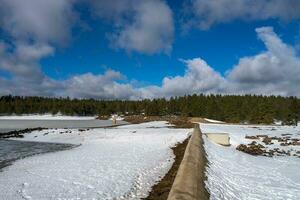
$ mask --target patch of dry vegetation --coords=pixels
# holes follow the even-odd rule
[[[173,125],[173,128],[193,128],[194,126],[190,119],[192,118],[177,116],[152,116],[136,115],[132,115],[130,116],[125,116],[124,121],[134,124],[149,122],[154,121],[166,121]]]

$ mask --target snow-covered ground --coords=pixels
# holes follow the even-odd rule
[[[92,120],[96,118],[95,116],[73,116],[57,115],[45,114],[39,115],[41,114],[37,114],[33,115],[16,115],[0,116],[0,120]]]
[[[207,153],[209,164],[206,174],[208,178],[206,185],[210,191],[211,199],[226,200],[239,200],[243,199],[260,200],[272,200],[276,199],[284,200],[288,199],[292,200],[296,200],[300,199],[300,158],[293,156],[276,156],[272,157],[258,156],[254,156],[235,150],[236,146],[241,143],[246,144],[250,142],[245,136],[250,135],[264,134],[278,137],[282,134],[292,134],[292,138],[300,138],[300,127],[276,126],[238,125],[207,124],[199,124],[203,133],[229,133],[232,146],[226,147],[213,143],[205,138],[205,148]],[[293,148],[299,151],[300,146],[293,146]]]
[[[0,193],[1,199],[74,199],[138,199],[146,196],[155,182],[161,179],[171,166],[174,158],[171,147],[187,138],[190,129],[173,129],[167,127],[166,122],[152,122],[137,125],[129,125],[105,129],[104,128],[92,129],[85,131],[62,129],[37,131],[25,136],[24,140],[36,141],[59,142],[81,144],[79,147],[69,150],[35,156],[16,161],[14,164],[4,169],[0,174]],[[68,133],[60,133],[64,131],[68,131]]]
[[[221,121],[220,121],[206,118],[204,118],[207,122],[216,123],[226,123]]]

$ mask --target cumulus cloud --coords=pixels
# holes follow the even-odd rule
[[[218,23],[224,23],[235,20],[255,20],[278,19],[284,21],[286,21],[300,18],[300,1],[296,0],[208,0],[190,0],[187,4],[186,15],[188,16],[188,20],[187,24],[191,25],[191,24],[199,27],[202,29],[207,29],[211,26]]]
[[[266,51],[263,52],[254,56],[240,58],[238,64],[234,66],[223,76],[217,72],[203,60],[200,58],[196,58],[184,61],[187,66],[187,70],[183,76],[167,77],[163,79],[161,87],[157,86],[151,86],[140,89],[142,93],[143,97],[151,98],[156,97],[164,97],[177,96],[196,93],[203,93],[240,94],[257,94],[272,95],[295,96],[300,96],[299,84],[300,82],[300,59],[297,55],[294,48],[284,43],[274,31],[272,27],[262,27],[256,29],[258,36],[258,38],[262,40],[266,47]]]
[[[0,41],[0,69],[11,76],[1,78],[1,90],[5,94],[9,93],[19,95],[49,95],[53,93],[52,91],[58,84],[44,74],[39,63],[41,59],[52,55],[56,52],[53,45],[64,44],[69,38],[75,15],[72,9],[74,0],[55,0],[51,1],[43,0],[30,0],[26,1],[18,0],[0,0],[0,25],[1,33],[9,38],[9,40]]]
[[[123,79],[123,75],[119,72],[111,70],[107,70],[104,74],[96,74],[88,73],[74,76],[68,79],[64,80],[55,80],[45,75],[38,81],[31,81],[19,79],[15,77],[11,78],[13,79],[0,78],[0,95],[6,95],[10,94],[14,95],[31,96],[58,96],[62,97],[83,98],[110,99],[137,99],[141,97],[140,92],[136,89],[130,84],[126,83],[119,83],[118,81]]]
[[[21,42],[22,43],[16,43],[14,46],[10,47],[6,44],[2,42],[0,46],[0,69],[9,73],[16,78],[29,81],[35,81],[39,80],[43,78],[43,74],[39,65],[38,62],[41,58],[54,54],[54,49],[50,46],[46,44],[34,44],[34,45]]]
[[[114,32],[110,33],[109,37],[112,47],[124,49],[129,52],[138,52],[148,54],[160,53],[161,52],[169,53],[172,48],[173,37],[174,33],[174,25],[172,12],[168,5],[164,1],[158,0],[147,0],[143,1],[129,0],[104,1],[100,0],[101,1],[91,1],[97,14],[102,18],[110,21],[115,24],[115,28]]]
[[[122,24],[126,22],[126,18],[130,17],[132,9],[137,1],[131,0],[116,0],[112,1],[102,0],[87,0],[90,4],[93,11],[92,14],[93,15],[102,19],[107,20],[110,22],[114,22],[115,24],[114,25],[118,27],[118,26],[122,26]]]
[[[26,1],[16,0],[0,0],[0,23],[2,32],[6,34],[10,41],[0,41],[0,79],[0,85],[1,95],[7,94],[20,95],[65,96],[88,98],[89,97],[107,99],[136,99],[140,97],[140,92],[131,85],[126,83],[119,83],[122,79],[123,75],[115,71],[109,70],[102,74],[93,74],[89,73],[74,76],[66,80],[55,80],[43,73],[40,64],[41,59],[55,54],[55,46],[65,43],[69,39],[71,31],[76,15],[73,9],[76,0],[55,0],[51,1],[41,0],[30,0]],[[170,50],[173,37],[173,25],[172,12],[165,2],[158,0],[151,1],[117,0],[112,2],[104,1],[92,1],[79,1],[82,3],[92,3],[95,13],[103,19],[114,23],[115,31],[111,34],[115,40],[113,42],[117,48],[122,48],[128,51],[136,51],[150,54],[163,51],[166,52]],[[2,71],[10,76],[3,75]]]
[[[72,6],[73,0],[25,0],[27,1],[19,0],[0,0],[0,22],[1,28],[8,32],[12,36],[17,39],[27,40],[28,39],[41,42],[47,42],[62,43],[68,40],[70,33],[72,25],[72,21],[75,16],[72,10]]]
[[[300,59],[295,52],[295,48],[284,43],[271,27],[263,27],[255,29],[259,39],[266,45],[266,50],[254,56],[244,57],[223,76],[206,63],[203,59],[197,58],[184,60],[187,69],[182,76],[166,77],[162,80],[161,86],[152,85],[138,88],[129,83],[120,72],[108,70],[102,74],[96,74],[88,73],[74,76],[66,80],[56,80],[44,74],[39,63],[42,58],[54,55],[56,45],[62,43],[67,40],[70,34],[75,13],[72,8],[75,0],[30,0],[26,1],[16,0],[0,0],[0,27],[8,36],[11,41],[0,41],[0,72],[8,73],[9,77],[0,73],[0,94],[56,96],[67,96],[85,98],[118,99],[134,99],[176,96],[197,93],[213,93],[234,94],[238,93],[294,95],[300,96],[298,85],[300,81]],[[104,20],[114,24],[114,30],[110,34],[110,38],[115,47],[124,49],[129,52],[134,51],[149,54],[160,52],[169,52],[172,46],[174,27],[172,12],[166,2],[161,0],[143,1],[127,0],[103,1],[89,0],[97,16]],[[288,0],[284,1],[278,0],[244,1],[240,0],[215,0],[207,1],[197,0],[192,2],[198,25],[202,28],[207,28],[216,23],[240,19],[250,20],[276,18],[283,20],[295,19],[300,17],[298,1]]]
[[[75,15],[72,9],[74,0],[55,0],[51,1],[43,0],[30,0],[26,1],[18,0],[0,0],[0,33],[6,37],[0,42],[0,71],[4,72],[10,76],[0,77],[0,84],[1,94],[5,94],[9,93],[17,95],[51,95],[55,92],[55,88],[59,88],[61,84],[44,75],[40,65],[40,59],[53,55],[55,51],[54,45],[60,45],[65,43],[69,38]]]
[[[136,14],[133,19],[133,23],[124,27],[120,32],[116,34],[113,38],[116,38],[115,45],[128,51],[132,51],[143,52],[149,54],[151,54],[162,51],[168,53],[172,48],[173,34],[174,30],[173,23],[172,12],[168,6],[164,3],[159,1],[145,1],[139,4],[135,9]]]
[[[266,50],[254,56],[240,58],[239,62],[223,76],[206,63],[203,59],[199,58],[184,60],[186,67],[186,71],[182,76],[166,77],[162,80],[161,86],[152,85],[138,88],[129,83],[121,73],[113,70],[108,70],[103,74],[93,74],[89,73],[74,76],[69,79],[60,81],[51,79],[41,72],[40,78],[36,80],[31,76],[33,81],[18,79],[17,73],[22,77],[23,71],[18,68],[18,64],[14,72],[15,76],[11,79],[7,78],[0,78],[0,89],[3,94],[30,95],[61,96],[67,96],[85,98],[116,99],[134,99],[164,97],[178,96],[197,93],[198,94],[203,93],[208,94],[212,93],[231,94],[247,94],[288,95],[300,96],[300,92],[298,87],[300,80],[300,59],[297,55],[294,47],[288,45],[282,41],[274,31],[272,27],[263,27],[255,29],[259,37],[266,46]],[[24,63],[29,63],[44,56],[54,53],[52,49],[44,45],[38,45],[34,48],[20,45],[14,53],[14,58],[19,58]],[[6,63],[19,63],[5,54],[1,61],[8,59]],[[7,47],[0,43],[0,58]],[[39,70],[39,67],[34,68]]]
[[[60,84],[48,77],[43,73],[39,64],[39,60],[45,57],[52,55],[54,52],[54,48],[46,44],[29,44],[21,42],[14,45],[10,46],[2,42],[0,45],[0,71],[4,71],[10,75],[9,77],[0,77],[0,87],[1,95],[9,94],[18,95],[36,95],[51,96],[55,91],[55,87],[59,87],[57,86]]]
[[[83,98],[90,98],[111,99],[137,99],[137,93],[134,89],[130,84],[122,84],[117,82],[118,80],[123,79],[123,75],[119,72],[111,70],[107,70],[103,75],[96,75],[89,73],[72,77],[71,79],[67,80],[62,84],[64,84],[64,88],[62,96],[78,97]]]
[[[180,96],[188,94],[199,93],[217,93],[221,92],[221,88],[225,81],[223,77],[211,67],[201,58],[192,59],[183,61],[186,65],[187,68],[184,75],[182,76],[169,77],[165,77],[162,82],[162,86],[160,87],[151,86],[141,89],[143,96],[147,98],[162,97]]]
[[[300,95],[300,91],[298,89],[298,85],[300,81],[300,58],[297,56],[294,48],[286,44],[277,36],[272,27],[263,27],[256,29],[258,36],[264,43],[267,49],[266,51],[257,55],[250,57],[241,58],[239,62],[232,70],[228,72],[228,80],[229,80],[240,87],[240,91],[244,93],[246,92],[255,93],[270,94],[293,95]]]

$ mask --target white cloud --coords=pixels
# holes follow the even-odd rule
[[[71,79],[67,80],[63,83],[65,87],[63,91],[62,96],[78,97],[83,98],[90,98],[111,99],[133,99],[137,98],[136,93],[133,87],[129,84],[123,84],[116,82],[124,77],[120,72],[109,70],[102,75],[96,75],[89,73],[76,76],[72,77]]]
[[[41,58],[54,54],[54,50],[51,46],[44,44],[34,44],[34,45],[21,42],[16,44],[14,46],[10,47],[4,43],[0,43],[0,50],[0,69],[6,71],[15,77],[19,79],[31,81],[36,80],[40,80],[43,76],[43,74],[38,63]]]
[[[300,91],[297,89],[300,82],[300,58],[297,56],[294,48],[286,44],[276,35],[271,27],[263,27],[255,29],[259,37],[264,43],[267,49],[267,51],[251,57],[241,58],[239,62],[228,74],[228,79],[235,85],[239,86],[241,92],[269,94],[294,95],[300,95]]]
[[[164,78],[161,87],[153,86],[142,88],[141,91],[144,97],[148,98],[163,97],[180,96],[188,94],[198,93],[216,93],[220,92],[223,85],[225,81],[221,75],[208,65],[205,61],[200,58],[194,58],[196,59],[186,60],[184,62],[187,66],[184,76],[166,77]]]
[[[41,59],[53,55],[55,51],[54,45],[58,45],[65,44],[69,38],[75,15],[72,9],[73,4],[76,0],[54,0],[50,1],[46,0],[0,0],[0,30],[9,40],[0,41],[0,70],[4,71],[10,75],[10,77],[2,78],[2,91],[9,91],[13,94],[32,95],[36,94],[45,95],[52,93],[49,89],[53,89],[53,81],[44,74],[39,63]]]
[[[167,53],[171,52],[174,32],[174,25],[172,12],[168,5],[164,1],[158,0],[147,0],[143,1],[129,0],[124,1],[120,0],[112,1],[101,1],[92,1],[96,13],[102,18],[110,21],[115,24],[115,31],[109,34],[109,38],[113,47],[124,49],[129,52],[135,51],[140,53],[151,54],[163,52]]]
[[[37,95],[38,96],[55,96],[79,98],[86,98],[109,99],[138,99],[140,96],[138,91],[129,84],[125,83],[119,83],[118,81],[123,79],[123,75],[119,72],[111,70],[107,70],[104,74],[96,74],[88,73],[74,76],[69,79],[65,80],[55,80],[43,74],[38,81],[28,81],[28,79],[24,80],[14,77],[11,79],[0,78],[0,95],[6,95],[10,94],[14,95],[31,96]]]
[[[24,80],[17,77],[22,77],[23,71],[18,68],[13,73],[13,79],[0,78],[0,88],[1,94],[30,95],[61,96],[67,96],[85,98],[116,99],[133,99],[178,96],[188,94],[201,93],[244,94],[291,95],[300,96],[299,84],[300,82],[300,59],[296,54],[294,48],[286,44],[276,35],[271,27],[263,27],[256,29],[258,36],[264,43],[266,47],[265,51],[254,56],[241,58],[237,64],[223,76],[217,72],[203,60],[200,58],[185,60],[186,70],[182,76],[166,77],[162,80],[162,86],[157,86],[153,85],[138,88],[127,82],[124,75],[119,72],[111,70],[107,70],[104,74],[92,74],[90,73],[74,76],[69,79],[60,81],[54,80],[48,77],[41,72],[32,74],[40,74],[38,79],[28,76],[29,78]],[[23,63],[30,63],[52,53],[51,48],[43,45],[38,45],[34,48],[20,47],[15,52],[16,56],[13,58],[19,58]],[[1,61],[8,59],[7,63],[18,63],[17,60],[12,59],[8,56],[3,56]],[[0,43],[0,52],[5,52],[5,46]],[[20,51],[29,49],[26,54]],[[34,69],[41,69],[38,66]]]
[[[146,53],[151,54],[162,51],[168,53],[172,50],[173,34],[174,30],[173,23],[172,12],[170,8],[163,2],[159,1],[143,1],[143,3],[140,3],[134,8],[135,14],[132,24],[127,25],[118,33],[112,38],[116,38],[115,45],[128,51],[134,51]]]
[[[0,70],[9,74],[9,77],[1,77],[1,93],[5,94],[9,93],[17,95],[44,95],[48,96],[54,94],[56,87],[61,87],[59,83],[46,76],[42,70],[40,64],[40,59],[53,55],[55,51],[54,45],[58,45],[65,44],[69,38],[75,15],[72,9],[73,4],[76,0],[54,0],[50,1],[44,0],[0,0],[0,31],[5,36],[3,41],[0,41]],[[4,39],[9,38],[8,41]]]
[[[1,28],[8,32],[12,36],[17,39],[28,40],[28,39],[40,42],[46,42],[63,43],[68,40],[72,25],[72,21],[75,16],[72,10],[72,6],[73,0],[25,0],[0,0],[0,22]]]
[[[235,20],[243,20],[247,21],[252,20],[278,19],[284,21],[286,21],[300,18],[300,1],[296,0],[208,0],[190,0],[188,6],[186,10],[186,15],[190,17],[188,20],[187,24],[192,24],[201,28],[202,29],[206,29],[215,24],[220,23],[224,23]]]
[[[161,87],[155,86],[151,86],[140,89],[142,93],[143,97],[151,98],[164,96],[165,97],[197,93],[212,93],[235,94],[253,94],[276,95],[282,95],[287,96],[291,95],[300,96],[299,84],[300,82],[300,59],[296,54],[294,48],[286,44],[277,36],[272,27],[262,27],[256,29],[258,36],[264,43],[266,47],[266,51],[251,57],[244,57],[239,60],[238,64],[231,68],[224,77],[215,71],[205,61],[200,58],[196,58],[185,61],[187,65],[187,69],[184,75],[168,78],[169,77],[164,78]]]
[[[0,70],[4,71],[10,75],[9,77],[0,77],[0,87],[1,95],[5,94],[22,95],[38,95],[51,96],[54,94],[56,85],[58,86],[60,84],[48,77],[43,73],[39,64],[39,60],[44,57],[50,56],[54,53],[54,49],[50,46],[46,44],[29,44],[21,42],[16,44],[13,46],[9,46],[4,43],[0,43]]]
[[[54,96],[89,97],[109,99],[116,99],[114,98],[127,99],[138,98],[141,96],[139,91],[130,84],[124,83],[119,83],[123,75],[118,72],[110,70],[106,71],[103,75],[99,74],[95,75],[90,73],[73,76],[69,79],[60,81],[48,77],[42,70],[40,64],[41,59],[55,54],[55,46],[65,43],[69,38],[76,14],[73,7],[77,0],[55,0],[51,1],[43,0],[0,0],[0,28],[10,39],[10,41],[0,41],[0,70],[10,75],[8,77],[0,75],[0,88],[1,94]],[[92,1],[79,1],[82,3],[91,2],[97,13],[103,20],[108,20],[114,24],[115,32],[112,33],[115,39],[113,42],[118,48],[122,48],[128,51],[136,51],[150,54],[163,51],[166,52],[170,50],[173,39],[173,23],[172,12],[168,6],[164,1],[156,0],[152,1],[118,0],[112,2],[104,1]]]
[[[13,39],[8,43],[0,42],[0,70],[8,73],[11,77],[0,76],[0,94],[57,96],[66,96],[86,98],[119,99],[132,99],[162,97],[199,93],[245,93],[295,95],[300,96],[298,86],[300,82],[300,59],[295,52],[295,48],[284,43],[276,34],[271,27],[264,27],[256,29],[258,36],[266,46],[266,51],[253,56],[241,58],[237,64],[224,76],[218,73],[201,58],[197,58],[185,60],[186,70],[182,76],[166,77],[162,80],[161,86],[152,85],[138,88],[122,80],[123,76],[120,72],[109,70],[102,74],[94,74],[88,73],[74,76],[66,80],[55,80],[44,74],[39,63],[41,59],[53,55],[55,51],[54,45],[65,41],[69,36],[71,30],[74,14],[72,7],[75,0],[30,0],[26,1],[16,0],[0,0],[0,21],[1,29]],[[150,1],[118,0],[111,2],[102,0],[96,1],[91,0],[96,12],[100,18],[114,24],[114,30],[111,34],[114,45],[129,52],[134,51],[149,54],[160,52],[167,52],[171,50],[173,41],[174,27],[172,12],[165,1],[159,0]],[[216,23],[239,19],[251,20],[258,19],[278,18],[284,20],[295,19],[300,17],[298,1],[262,0],[253,4],[246,0],[220,0],[204,1],[198,0],[193,3],[198,22],[202,28],[208,27]],[[260,12],[263,8],[264,12]]]
[[[115,26],[120,26],[124,23],[125,23],[127,19],[126,18],[130,17],[130,13],[135,3],[139,2],[138,1],[132,0],[116,0],[112,1],[102,0],[88,0],[91,6],[92,10],[93,10],[92,15],[96,16],[114,23]]]

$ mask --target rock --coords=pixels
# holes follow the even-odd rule
[[[287,146],[291,145],[291,143],[285,142],[281,143],[280,142],[280,146]]]
[[[280,140],[280,138],[275,136],[271,137],[269,137],[273,140]]]
[[[272,139],[267,136],[268,137],[266,137],[261,141],[267,145],[273,144],[272,141]]]
[[[246,135],[245,138],[248,139],[260,139],[256,136],[250,136]]]
[[[288,136],[293,134],[280,134],[283,136]]]
[[[258,145],[250,145],[248,146],[243,144],[239,144],[241,145],[238,145],[236,149],[243,152],[247,153],[251,155],[261,155],[265,153],[265,151],[261,149],[262,148]]]
[[[257,135],[257,137],[263,138],[268,137],[268,135]]]
[[[256,145],[260,148],[264,148],[266,147],[261,144]]]
[[[298,146],[300,146],[300,142],[299,141],[295,141],[291,143],[291,145]]]
[[[241,144],[236,147],[237,150],[245,152],[247,148],[247,145]]]

